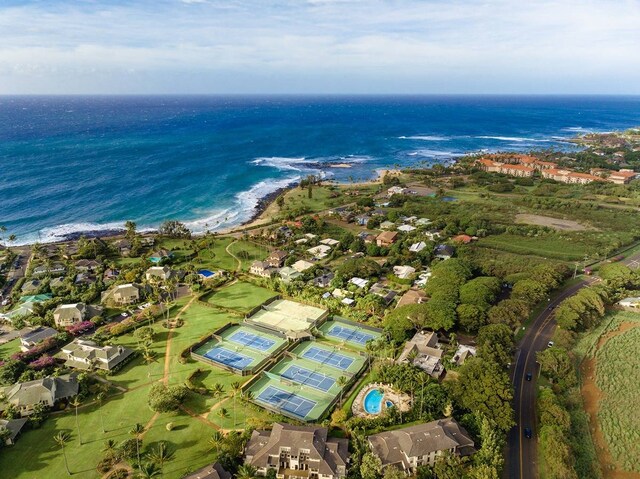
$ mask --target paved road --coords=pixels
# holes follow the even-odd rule
[[[556,325],[553,316],[554,308],[567,298],[573,295],[584,287],[597,281],[597,278],[589,278],[568,288],[550,302],[548,307],[534,319],[520,343],[512,371],[512,379],[514,386],[514,405],[516,426],[509,432],[507,439],[506,465],[503,477],[510,479],[533,479],[538,477],[536,399],[538,367],[536,363],[536,353],[546,348]],[[635,266],[640,259],[640,252],[624,260],[625,264]],[[524,436],[524,428],[531,428],[533,437],[529,439]],[[527,382],[526,377],[528,373],[532,373],[532,380]]]

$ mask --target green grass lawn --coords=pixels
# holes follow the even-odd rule
[[[248,271],[252,263],[257,260],[263,260],[268,256],[270,251],[264,246],[248,241],[240,240],[231,244],[229,250],[241,260],[241,269],[244,271]]]
[[[20,351],[20,341],[18,337],[4,344],[0,345],[0,359],[9,359],[11,355]]]
[[[237,263],[235,259],[226,252],[225,248],[236,239],[229,237],[220,237],[213,240],[213,246],[200,252],[198,256],[192,261],[197,269],[205,268],[216,269],[222,269],[232,271],[236,269]]]
[[[584,256],[592,253],[592,249],[578,241],[568,236],[564,237],[551,236],[545,237],[530,237],[508,234],[500,234],[479,239],[479,245],[519,254],[530,254],[548,258],[553,258],[567,261],[576,260],[582,260]]]
[[[206,302],[226,308],[235,309],[244,314],[277,294],[272,291],[246,282],[238,282],[216,291],[207,297]]]

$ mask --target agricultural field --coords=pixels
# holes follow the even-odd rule
[[[605,478],[611,479],[640,477],[640,446],[638,440],[638,432],[640,428],[640,417],[629,413],[637,408],[637,400],[640,395],[640,359],[635,352],[640,341],[640,314],[625,312],[618,312],[606,318],[603,325],[596,331],[584,337],[578,345],[577,351],[579,355],[585,355],[581,370],[582,374],[582,392],[585,408],[590,417],[592,433]]]

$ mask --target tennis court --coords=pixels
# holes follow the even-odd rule
[[[298,366],[292,365],[284,371],[281,375],[283,377],[303,385],[309,386],[324,392],[329,391],[335,383],[336,381],[332,378],[320,373],[314,372]]]
[[[305,331],[310,329],[315,323],[328,314],[327,310],[287,300],[276,300],[267,305],[263,305],[261,309],[246,320],[270,328],[285,332],[294,331]]]
[[[334,325],[327,333],[328,336],[336,337],[348,342],[356,342],[364,346],[369,340],[375,339],[376,335],[368,333],[361,330],[351,328],[338,325]]]
[[[228,337],[228,341],[232,342],[260,351],[267,351],[273,347],[276,343],[275,341],[253,333],[248,332],[242,329],[240,329]]]
[[[302,357],[321,364],[325,364],[341,370],[348,370],[354,360],[348,356],[332,351],[315,347],[311,347],[302,354]]]
[[[221,346],[217,346],[204,354],[205,357],[213,361],[236,369],[243,370],[249,366],[254,360],[254,358],[229,350]]]
[[[258,395],[257,400],[268,404],[277,409],[293,415],[301,419],[305,419],[308,414],[313,410],[317,403],[309,399],[303,397],[293,392],[288,392],[273,386],[268,386]]]

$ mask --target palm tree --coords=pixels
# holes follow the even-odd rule
[[[215,450],[217,456],[220,451],[220,447],[224,444],[225,438],[224,434],[220,431],[215,431],[209,439],[208,443],[210,447],[209,450]]]
[[[68,464],[66,454],[64,447],[67,442],[69,441],[70,437],[69,433],[63,431],[59,431],[53,438],[56,443],[61,449],[63,454],[65,465],[68,475],[71,475]]]
[[[114,453],[117,449],[117,444],[114,440],[110,439],[106,441],[105,442],[103,448],[103,452],[110,453]]]
[[[257,471],[256,468],[248,464],[241,465],[238,469],[236,476],[237,479],[254,479],[256,476]]]
[[[75,419],[78,435],[80,445],[82,445],[81,431],[80,430],[78,415],[78,407],[82,404],[80,399],[79,399],[77,395],[70,400],[69,404],[75,408]]]
[[[148,463],[142,464],[139,465],[139,469],[135,477],[142,479],[151,479],[157,477],[161,475],[161,470],[153,461]]]
[[[229,418],[229,414],[227,409],[225,408],[220,408],[217,413],[217,414],[222,420]]]
[[[224,386],[220,383],[215,383],[212,387],[211,392],[214,399],[219,399],[224,393]]]
[[[239,382],[233,382],[231,385],[233,397],[234,419],[234,424],[233,422],[234,428],[236,425],[236,421],[237,417],[236,412],[236,396],[241,392],[242,386]]]
[[[136,441],[136,446],[138,465],[140,465],[140,451],[139,447],[141,435],[145,432],[144,426],[139,423],[136,423],[129,432],[129,434],[135,437]]]
[[[145,348],[142,353],[142,356],[145,363],[149,366],[148,373],[148,378],[150,378],[151,374],[151,368],[150,370],[151,363],[155,362],[157,356],[155,352],[150,350],[147,348]]]
[[[156,449],[152,451],[149,455],[153,462],[161,468],[163,467],[164,463],[173,459],[175,455],[173,451],[169,449],[165,441],[160,441],[158,444]]]
[[[102,432],[105,433],[107,432],[104,426],[104,420],[102,408],[103,403],[106,398],[109,387],[107,384],[101,384],[97,388],[98,392],[96,396],[99,406],[99,413],[101,424]]]
[[[345,376],[341,376],[337,379],[336,383],[340,388],[340,405],[342,402],[343,398],[344,388],[346,385],[348,381],[346,377]]]

